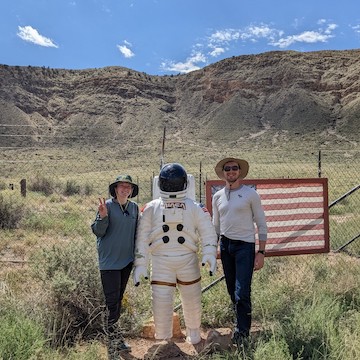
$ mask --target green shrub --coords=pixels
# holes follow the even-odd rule
[[[6,312],[0,312],[0,359],[6,359],[27,360],[35,357],[38,352],[42,349],[46,343],[46,339],[44,336],[44,330],[40,325],[36,323],[19,310],[11,309],[6,309]]]
[[[73,180],[67,180],[65,187],[64,194],[64,195],[69,196],[73,195],[80,194],[80,186]]]
[[[32,257],[32,268],[34,277],[40,281],[44,290],[50,295],[50,302],[47,306],[49,313],[47,327],[54,332],[52,342],[57,345],[71,344],[79,338],[91,338],[103,330],[103,320],[102,316],[104,308],[104,303],[100,280],[99,272],[97,266],[97,259],[95,251],[95,243],[90,244],[86,241],[74,242],[65,247],[63,245],[55,246],[49,249],[43,249]]]
[[[41,175],[37,174],[35,178],[30,181],[29,187],[29,191],[40,192],[47,196],[50,195],[54,192],[55,186],[52,180],[49,179]]]
[[[24,216],[26,212],[24,205],[20,200],[13,196],[6,197],[0,194],[0,229],[14,229],[18,228],[20,223]]]

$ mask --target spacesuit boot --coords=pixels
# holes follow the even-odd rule
[[[200,329],[194,329],[186,328],[186,341],[189,343],[194,345],[199,343],[201,340]]]

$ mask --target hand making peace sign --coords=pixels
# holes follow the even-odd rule
[[[99,204],[98,211],[101,219],[102,219],[108,215],[107,206],[106,208],[105,198],[101,199],[100,197],[99,200]]]

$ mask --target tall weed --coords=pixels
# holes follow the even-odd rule
[[[13,308],[7,308],[6,311],[2,310],[0,313],[0,358],[3,359],[27,360],[35,357],[46,345],[47,340],[44,335],[44,330],[41,325],[26,316],[22,311],[16,310]]]

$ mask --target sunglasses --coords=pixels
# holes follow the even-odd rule
[[[233,165],[235,166],[224,166],[223,170],[226,172],[228,172],[232,170],[232,171],[236,171],[240,169],[241,168],[237,165]]]

